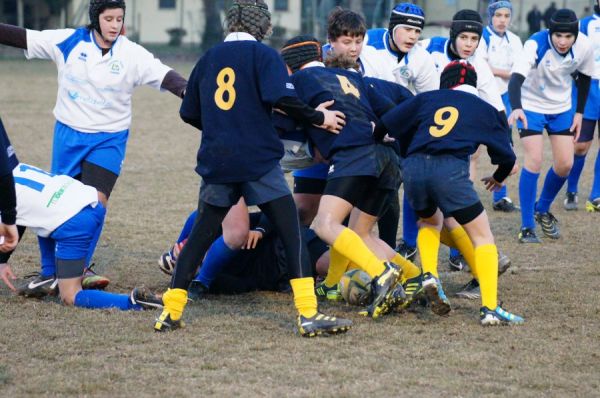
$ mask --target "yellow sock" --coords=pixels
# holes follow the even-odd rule
[[[492,310],[497,307],[497,292],[498,270],[498,254],[496,245],[492,244],[485,244],[475,248],[475,259],[479,275],[479,281],[482,301],[482,305]]]
[[[456,248],[460,251],[470,268],[472,274],[474,278],[478,279],[477,266],[477,262],[475,258],[475,250],[473,246],[472,242],[470,238],[462,226],[459,226],[449,231],[451,238],[454,243]]]
[[[397,253],[392,259],[391,261],[396,264],[400,266],[402,270],[402,277],[403,281],[409,279],[419,276],[421,274],[421,270],[413,263],[409,260]]]
[[[383,261],[379,260],[375,254],[370,250],[359,236],[353,231],[346,227],[338,236],[334,242],[332,247],[342,255],[357,265],[366,272],[373,278],[380,275],[385,271],[385,267]]]
[[[301,315],[307,318],[313,317],[317,312],[317,299],[314,290],[314,279],[311,277],[306,277],[304,278],[295,278],[290,280],[290,282],[294,296],[294,303],[296,308]]]
[[[330,249],[330,260],[327,275],[324,281],[325,285],[329,287],[332,287],[338,283],[346,271],[349,263],[349,260],[332,247]]]
[[[162,296],[164,307],[170,314],[171,320],[176,321],[181,319],[184,310],[187,303],[188,294],[186,290],[182,289],[169,289]]]
[[[420,255],[423,273],[429,272],[436,277],[439,277],[437,267],[439,247],[440,245],[440,233],[437,229],[430,227],[420,227],[417,237],[417,245]]]
[[[360,267],[354,263],[353,262],[349,262],[347,267],[346,271],[349,271],[355,269],[360,269]]]
[[[447,246],[451,248],[458,249],[447,227],[444,226],[441,231],[440,234],[440,242]]]

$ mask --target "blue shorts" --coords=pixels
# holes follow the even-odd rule
[[[125,156],[126,145],[128,138],[129,130],[115,133],[83,133],[73,129],[57,120],[55,125],[52,158],[51,172],[55,174],[62,174],[74,177],[81,173],[81,165],[85,161],[101,167],[119,176]]]
[[[479,202],[480,200],[469,177],[469,161],[465,159],[460,159],[452,155],[439,155],[418,154],[407,157],[403,162],[404,191],[411,206],[417,213],[429,211],[438,208],[447,216],[451,216],[453,212],[465,209]]]
[[[507,117],[511,114],[512,110],[511,104],[510,103],[508,90],[506,93],[502,94],[501,98],[504,105]]]
[[[528,128],[525,130],[521,121],[517,121],[517,125],[520,137],[524,137],[543,134],[543,130],[546,129],[548,135],[568,135],[572,136],[575,134],[569,130],[572,124],[574,115],[575,113],[573,109],[557,114],[543,114],[530,111],[524,110],[525,115],[527,119]]]
[[[600,120],[600,80],[596,79],[592,79],[591,84],[586,103],[584,110],[583,118],[594,121]],[[577,104],[577,89],[575,84],[573,84],[572,99],[573,108],[575,109]]]
[[[219,184],[202,182],[200,189],[200,200],[211,205],[219,207],[230,207],[234,205],[243,197],[247,205],[258,205],[272,201],[291,194],[290,190],[281,167],[278,164],[276,167],[256,181],[247,181],[243,182]]]
[[[56,243],[55,253],[56,261],[56,273],[59,278],[67,278],[81,276],[90,248],[90,246],[98,230],[102,226],[106,211],[102,204],[98,203],[94,208],[90,204],[84,208],[78,213],[53,231],[49,238],[53,239]]]
[[[397,190],[400,186],[401,180],[398,156],[392,147],[381,144],[367,145],[338,150],[332,157],[328,175],[328,180],[343,177],[370,176],[378,178],[377,189]]]

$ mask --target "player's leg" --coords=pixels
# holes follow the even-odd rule
[[[600,148],[596,157],[594,169],[593,182],[591,191],[587,201],[586,202],[586,210],[589,212],[600,212]],[[600,120],[596,120],[596,129],[600,138]],[[600,108],[599,111],[600,114]]]
[[[197,216],[197,210],[193,210],[188,216],[174,245],[170,247],[170,249],[162,254],[158,260],[159,268],[168,275],[172,275],[176,262],[177,258],[187,239],[191,231]]]
[[[551,205],[555,198],[567,179],[573,163],[573,159],[574,147],[572,134],[551,134],[550,139],[553,156],[553,164],[546,175],[541,193],[536,205],[536,219],[540,224],[545,235],[550,238],[555,239],[560,238],[560,232],[557,219],[550,211]]]
[[[577,210],[578,206],[578,185],[580,177],[584,167],[586,157],[592,144],[595,125],[595,122],[584,118],[580,135],[574,149],[574,154],[573,165],[568,177],[567,186],[566,197],[563,204],[566,210]]]
[[[396,239],[400,214],[400,205],[398,193],[397,191],[391,194],[387,200],[387,208],[383,214],[379,218],[377,222],[379,234],[379,238],[385,242],[388,245],[392,247],[396,247]]]
[[[521,171],[519,182],[519,193],[521,212],[521,227],[518,240],[522,243],[541,243],[535,232],[535,220],[534,216],[535,210],[535,204],[537,193],[537,185],[541,170],[543,151],[543,137],[541,131],[521,130],[521,142],[523,146],[524,158],[523,167]]]
[[[403,231],[402,240],[396,248],[396,251],[409,260],[414,261],[417,253],[416,244],[418,229],[417,222],[418,218],[414,210],[411,206],[406,196],[406,191],[404,190],[403,198],[402,221],[402,227]]]

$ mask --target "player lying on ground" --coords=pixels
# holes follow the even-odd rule
[[[37,31],[0,23],[0,43],[23,49],[28,59],[48,59],[54,61],[58,70],[58,91],[54,115],[56,119],[53,147],[51,173],[68,175],[96,188],[98,192],[98,199],[105,207],[118,177],[124,160],[132,113],[131,107],[133,91],[137,86],[148,85],[156,89],[167,90],[182,98],[187,81],[169,67],[163,64],[145,49],[124,36],[125,0],[90,0],[89,13],[90,25],[81,28]],[[40,237],[39,242],[42,255],[41,274],[33,283],[50,285],[54,283],[55,270],[53,266],[54,248],[51,241]],[[91,245],[96,245],[101,232],[101,227]]]
[[[523,319],[504,310],[497,304],[498,255],[486,213],[469,178],[469,156],[475,152],[479,145],[486,145],[493,163],[499,165],[494,175],[483,179],[488,189],[498,189],[513,168],[516,158],[509,141],[506,117],[477,97],[477,74],[471,64],[456,61],[447,65],[441,76],[440,90],[421,94],[402,103],[381,118],[385,129],[376,132],[385,131],[398,140],[401,148],[406,157],[403,163],[405,189],[412,206],[422,220],[417,240],[424,274],[423,285],[435,313],[443,315],[450,311],[450,306],[441,286],[437,271],[437,261],[440,242],[440,232],[444,223],[444,217],[452,217],[465,229],[474,247],[474,271],[481,286],[482,306],[480,312],[480,321],[482,325],[522,323]]]
[[[271,118],[273,106],[298,120],[323,127],[336,134],[344,123],[342,113],[326,110],[323,105],[316,110],[299,101],[288,77],[286,69],[278,53],[260,42],[271,30],[270,14],[265,3],[244,0],[235,2],[226,14],[227,37],[224,42],[207,51],[194,68],[180,112],[182,119],[203,131],[196,170],[203,178],[199,196],[198,215],[187,242],[178,258],[170,289],[162,296],[166,307],[154,324],[155,331],[173,330],[182,326],[181,318],[187,302],[187,290],[210,246],[219,235],[220,224],[229,210],[242,196],[248,205],[258,205],[268,218],[284,244],[295,304],[298,311],[297,326],[301,336],[311,337],[323,333],[334,334],[348,331],[351,325],[351,321],[319,314],[306,246],[301,237],[297,212],[279,162],[283,154],[283,147],[272,125]]]
[[[557,218],[550,212],[550,207],[567,178],[573,164],[574,152],[574,144],[579,137],[582,125],[582,118],[594,68],[594,54],[589,38],[583,34],[579,34],[577,17],[572,10],[560,9],[552,16],[549,29],[538,32],[525,42],[522,54],[513,65],[509,89],[510,100],[513,110],[509,119],[509,124],[516,120],[524,150],[524,165],[520,175],[519,190],[522,222],[518,241],[522,243],[541,243],[535,231],[535,221],[540,224],[545,235],[552,239],[558,239],[560,235]],[[537,199],[537,183],[542,165],[543,151],[543,129],[548,133],[552,149],[553,164],[546,176],[540,197]],[[572,73],[577,73],[578,96],[576,109],[572,107],[571,97]]]
[[[96,189],[64,175],[54,175],[32,166],[19,162],[13,150],[7,161],[14,179],[16,195],[16,224],[33,230],[37,235],[53,241],[56,249],[53,261],[56,272],[61,301],[67,305],[89,308],[117,308],[123,310],[136,310],[162,307],[162,299],[144,289],[134,289],[130,295],[110,293],[96,290],[82,290],[81,278],[90,250],[93,250],[92,241],[102,223],[105,213],[104,207],[99,203]],[[10,145],[0,120],[0,149],[4,154]],[[6,274],[6,264],[3,268]],[[13,221],[8,217],[7,222]],[[6,284],[13,289],[10,283]]]

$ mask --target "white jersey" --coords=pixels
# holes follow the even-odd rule
[[[439,75],[436,70],[432,56],[423,48],[416,45],[398,62],[398,54],[391,50],[389,43],[389,31],[385,29],[370,29],[365,36],[365,44],[360,55],[360,60],[364,68],[364,75],[397,83],[407,88],[414,94],[439,89]]]
[[[499,111],[506,111],[494,77],[489,66],[485,60],[475,52],[475,54],[466,60],[473,65],[477,73],[477,88],[480,98],[496,108]],[[424,40],[418,43],[432,55],[439,76],[447,64],[452,61],[448,53],[449,39],[442,37],[436,37]]]
[[[40,236],[47,237],[60,226],[79,212],[88,205],[96,206],[98,201],[97,190],[93,187],[84,184],[66,175],[54,175],[32,166],[20,163],[13,170],[17,201],[17,225],[28,227]]]
[[[477,56],[481,56],[492,68],[504,70],[510,72],[512,68],[515,58],[521,53],[523,46],[521,39],[513,33],[507,30],[503,36],[499,36],[489,25],[484,30],[477,51]],[[509,78],[505,79],[497,76],[494,77],[499,91],[502,95],[508,91]]]
[[[150,85],[158,90],[169,69],[144,48],[122,36],[118,38],[109,52],[103,56],[101,48],[96,44],[94,34],[86,28],[41,31],[27,30],[27,49],[24,53],[29,60],[33,58],[50,59],[56,63],[58,71],[58,91],[54,115],[57,120],[80,132],[92,133],[99,132],[119,132],[129,129],[131,122],[131,99],[134,87],[141,85]]]
[[[593,48],[594,66],[595,64],[594,72],[592,76],[593,79],[600,79],[600,15],[596,14],[583,18],[580,22],[580,31],[586,35],[590,40]]]
[[[522,105],[524,109],[543,114],[558,114],[568,111],[571,107],[572,72],[578,71],[589,76],[594,74],[594,64],[593,51],[588,37],[580,33],[568,54],[562,56],[556,51],[551,43],[550,35],[548,30],[544,30],[535,34],[525,42],[521,55],[516,59],[512,69],[512,73],[517,73],[526,77],[521,90]]]

